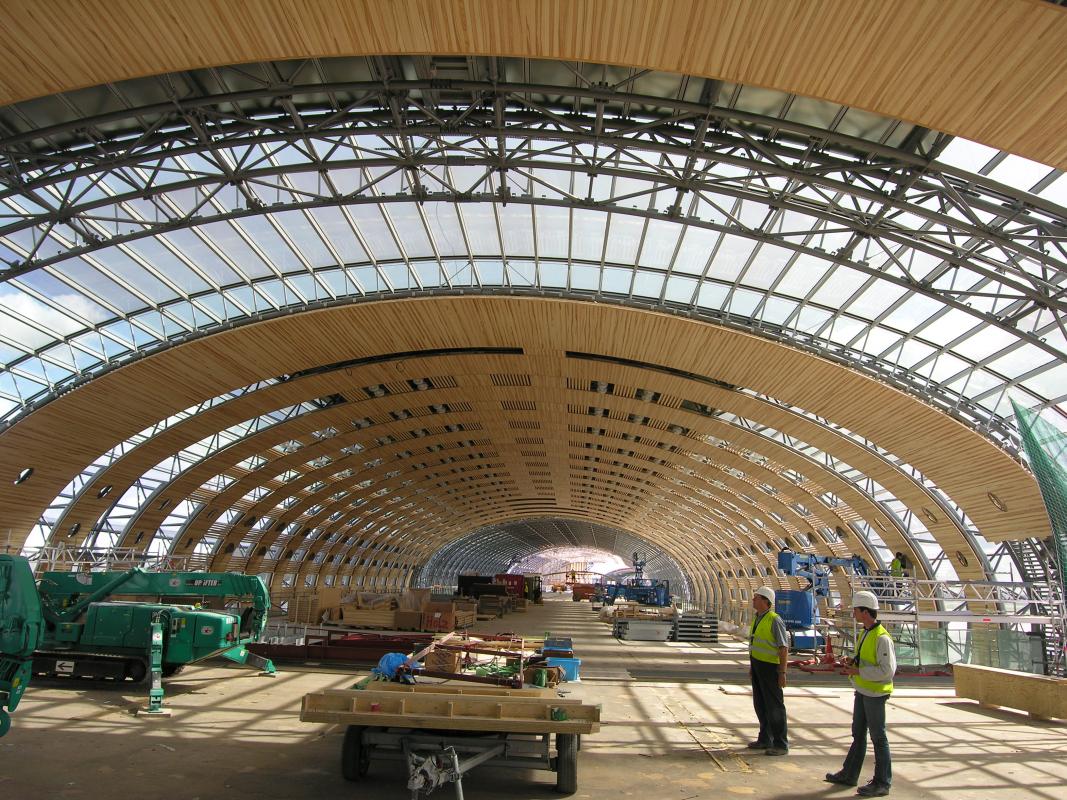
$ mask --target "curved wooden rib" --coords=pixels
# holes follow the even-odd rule
[[[39,0],[33,3],[6,3],[0,14],[7,44],[0,53],[0,104],[88,86],[166,72],[257,61],[374,54],[506,55],[629,65],[712,77],[822,98],[963,136],[1063,168],[1067,161],[1067,10],[1037,0],[881,0],[811,0],[801,3],[766,0],[351,0],[149,3],[138,0]]]
[[[880,508],[831,470],[781,445],[681,407],[686,399],[774,428],[829,453],[872,477],[918,514],[933,507],[937,522],[927,522],[945,551],[973,553],[965,536],[913,477],[844,434],[798,412],[800,408],[871,440],[933,480],[990,540],[1049,535],[1037,484],[1020,465],[979,435],[910,396],[832,363],[747,334],[677,317],[585,302],[528,298],[470,297],[384,301],[297,314],[215,334],[130,364],[60,398],[0,435],[0,498],[16,545],[71,479],[114,445],[176,412],[258,380],[355,359],[435,348],[521,347],[522,355],[441,355],[395,359],[285,381],[221,404],[146,440],[93,478],[56,528],[60,536],[77,521],[80,541],[103,512],[134,480],[167,456],[220,430],[278,408],[338,392],[350,401],[279,424],[214,454],[172,481],[159,496],[171,502],[162,510],[154,497],[128,526],[123,544],[144,548],[175,502],[190,496],[207,504],[186,526],[174,552],[186,554],[206,535],[220,538],[215,567],[306,574],[370,574],[398,582],[446,541],[486,524],[543,515],[584,518],[621,528],[656,542],[700,579],[730,568],[734,585],[764,582],[774,556],[763,547],[768,535],[840,526],[848,535],[839,547],[812,536],[813,550],[827,553],[860,552],[863,546],[847,523],[864,518],[894,550],[907,544]],[[366,520],[391,527],[392,536],[346,534],[333,542],[324,541],[345,520],[329,521],[331,514],[385,486],[397,493],[409,479],[423,491],[428,510],[394,526],[381,509]],[[268,559],[258,551],[277,542],[278,527],[317,504],[323,508],[304,525],[325,531],[301,563]],[[386,434],[397,440],[349,458],[357,475],[327,484],[280,515],[272,511],[280,500],[346,467],[339,449]],[[225,551],[245,538],[249,516],[274,515],[251,558],[238,559]],[[565,357],[574,349],[678,370],[740,387],[741,391],[653,368]],[[285,484],[274,476],[321,455],[336,459]],[[270,453],[270,465],[242,476],[233,467],[250,455]],[[205,494],[200,485],[222,472],[238,478],[222,492]],[[292,438],[306,444],[298,453],[281,457],[273,447]],[[362,388],[380,383],[395,386],[394,394],[370,399]],[[432,376],[438,388],[414,392],[405,381]],[[981,577],[979,558],[956,568],[962,577]],[[758,467],[742,457],[744,449],[765,455],[771,466]],[[228,527],[216,522],[229,507],[245,512]],[[639,387],[662,394],[657,404],[634,397]],[[614,383],[611,396],[589,390],[593,380]],[[332,425],[339,434],[316,442],[310,432]],[[35,469],[30,479],[16,486],[12,479],[27,465]],[[799,486],[781,475],[790,468],[808,478]],[[257,486],[271,491],[257,503],[244,498]],[[431,520],[426,513],[439,501],[452,507]],[[837,509],[818,500],[827,491],[842,499]],[[363,416],[377,424],[361,432],[350,423]],[[453,410],[437,415],[427,407],[446,402]],[[377,483],[359,492],[352,485],[369,477]],[[544,440],[535,449],[521,442],[529,435]],[[409,438],[415,428],[434,428],[423,438]],[[397,566],[367,565],[366,554]],[[351,537],[371,543],[357,555]],[[987,497],[991,491],[1009,510],[1002,512]],[[412,417],[396,421],[388,412],[402,409]],[[730,442],[726,449],[704,439],[708,435]],[[462,456],[459,464],[440,466],[448,455]],[[464,432],[446,432],[444,424],[469,426]],[[741,469],[747,478],[736,478],[720,468]],[[478,468],[445,475],[465,462]],[[341,488],[351,493],[340,501],[329,500]],[[750,524],[755,515],[764,519],[766,531]],[[778,496],[760,492],[758,482],[777,490]],[[404,450],[419,451],[418,457],[396,459]],[[748,524],[751,533],[738,537],[738,523]],[[589,407],[602,408],[608,416],[590,416]],[[650,418],[645,425],[629,420],[631,414]],[[812,513],[805,515],[790,506],[798,501]]]

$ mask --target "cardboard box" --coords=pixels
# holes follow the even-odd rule
[[[428,670],[442,671],[456,673],[460,671],[460,666],[462,659],[462,654],[453,651],[435,650],[430,652],[423,661],[424,667]]]

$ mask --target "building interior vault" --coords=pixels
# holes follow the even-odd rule
[[[772,2],[387,2],[113,3],[13,3],[0,13],[10,46],[0,59],[0,551],[55,564],[110,557],[176,568],[260,575],[280,609],[299,593],[327,587],[378,592],[453,585],[462,573],[496,574],[553,548],[589,547],[630,560],[642,552],[651,574],[670,580],[678,606],[744,626],[756,587],[802,588],[777,568],[780,550],[836,558],[858,555],[879,572],[903,552],[917,581],[1034,588],[1062,617],[1047,628],[1044,673],[1063,675],[1063,604],[1067,517],[1036,478],[1016,415],[1025,408],[1055,432],[1067,428],[1067,8],[1039,0],[791,4]],[[849,576],[836,570],[829,605],[848,602]],[[974,614],[997,612],[986,594]],[[924,610],[949,610],[933,595]]]

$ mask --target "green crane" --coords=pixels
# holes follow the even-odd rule
[[[218,656],[274,674],[273,662],[248,652],[247,643],[258,640],[266,624],[270,604],[268,592],[260,577],[234,573],[183,572],[147,572],[139,567],[122,572],[44,572],[37,582],[26,558],[0,554],[0,737],[10,728],[9,712],[15,709],[32,675],[53,675],[86,678],[140,681],[151,675],[148,713],[164,713],[162,678],[171,676],[188,664]],[[242,612],[201,608],[197,600],[210,597],[248,603]],[[137,599],[118,600],[123,596]]]

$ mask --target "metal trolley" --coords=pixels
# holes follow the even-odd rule
[[[362,690],[329,690],[304,695],[300,720],[347,725],[342,747],[342,774],[350,782],[364,779],[373,761],[404,761],[408,772],[408,787],[414,800],[452,782],[457,800],[463,800],[462,776],[479,765],[555,771],[557,791],[566,795],[577,791],[577,758],[581,735],[599,731],[600,708],[571,699],[559,699],[551,691],[535,689],[508,690],[491,687],[381,684],[381,688]]]

